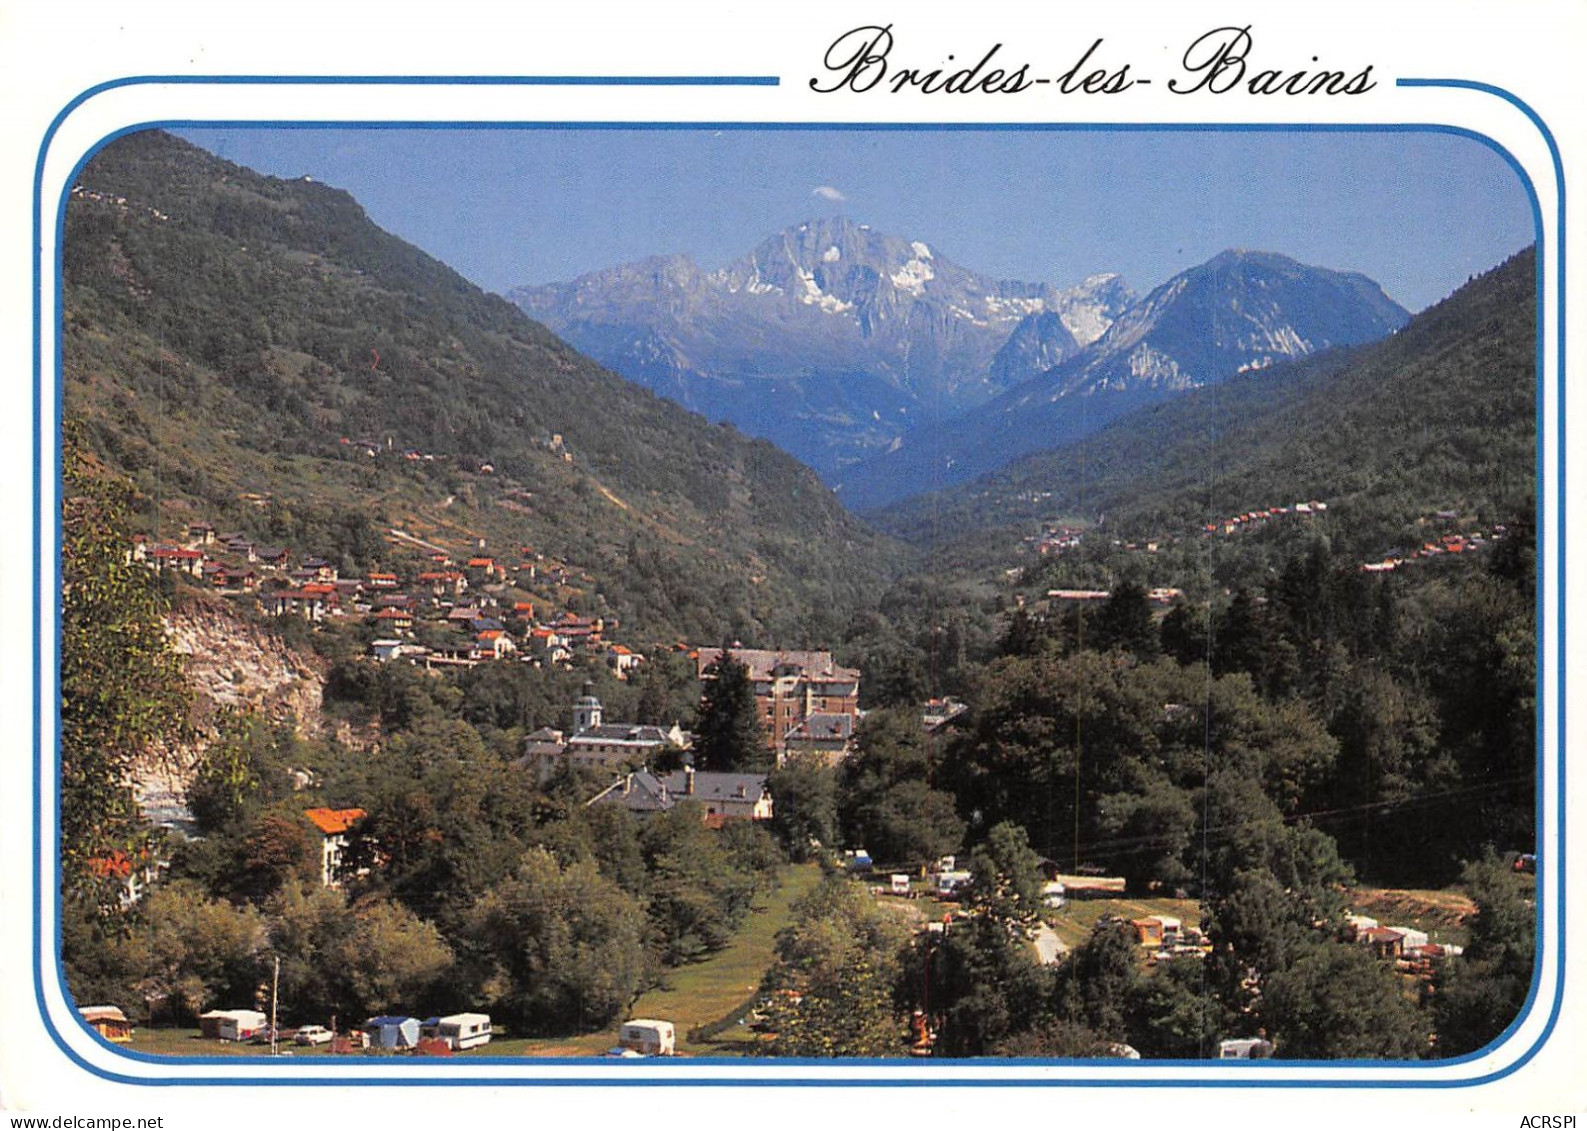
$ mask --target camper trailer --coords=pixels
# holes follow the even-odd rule
[[[1219,1059],[1267,1059],[1272,1057],[1275,1047],[1272,1042],[1263,1038],[1237,1038],[1220,1040],[1219,1045]]]
[[[207,1038],[235,1042],[248,1041],[267,1029],[267,1019],[265,1013],[255,1010],[240,1009],[236,1010],[212,1010],[200,1016],[201,1034]]]
[[[963,870],[937,872],[932,878],[933,885],[937,899],[955,899],[971,884],[972,876],[970,872]]]
[[[675,1030],[672,1022],[650,1019],[633,1019],[623,1023],[619,1034],[618,1047],[635,1051],[643,1055],[668,1056],[675,1054]]]
[[[490,1040],[492,1033],[490,1016],[484,1014],[464,1013],[428,1019],[421,1027],[421,1036],[442,1040],[455,1052],[487,1044]]]

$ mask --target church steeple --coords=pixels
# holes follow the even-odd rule
[[[583,687],[584,695],[575,702],[573,709],[573,731],[576,735],[602,726],[602,705],[593,692],[593,683],[587,682]]]

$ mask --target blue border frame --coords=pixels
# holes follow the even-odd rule
[[[55,1044],[74,1064],[108,1081],[145,1086],[320,1086],[746,1087],[887,1088],[908,1087],[1079,1087],[1454,1088],[1478,1086],[1513,1074],[1532,1059],[1552,1035],[1562,1007],[1565,982],[1565,538],[1554,548],[1558,578],[1555,638],[1558,644],[1559,860],[1557,991],[1545,1028],[1530,1048],[1507,1066],[1480,1077],[1453,1080],[1261,1079],[1271,1071],[1351,1068],[1417,1070],[1468,1063],[1487,1050],[1439,1061],[1256,1061],[1222,1070],[1251,1073],[1244,1079],[1137,1078],[1150,1067],[1206,1068],[1205,1059],[1106,1063],[1082,1060],[1020,1060],[997,1058],[943,1061],[946,1072],[965,1064],[1040,1070],[1075,1066],[1117,1072],[1108,1078],[1073,1079],[956,1077],[857,1079],[775,1076],[595,1078],[500,1076],[425,1078],[341,1075],[359,1061],[316,1063],[313,1077],[142,1077],[117,1074],[85,1060],[59,1033],[45,1000],[42,919],[44,892],[37,882],[43,860],[42,801],[44,750],[42,726],[42,478],[43,174],[50,144],[70,113],[91,98],[112,89],[133,85],[632,86],[764,87],[780,85],[776,76],[414,76],[141,76],[103,82],[74,97],[53,119],[41,142],[35,169],[33,201],[33,540],[36,553],[33,577],[33,913],[34,992],[42,1021]],[[57,225],[57,251],[64,240],[65,198],[81,167],[106,145],[126,134],[155,128],[573,129],[874,131],[1177,132],[1285,133],[1290,132],[1440,133],[1469,138],[1493,150],[1512,167],[1531,201],[1537,242],[1536,285],[1540,300],[1547,285],[1541,207],[1527,170],[1499,143],[1470,129],[1421,123],[1381,124],[1096,123],[478,122],[254,121],[173,120],[126,126],[103,138],[79,159],[62,192]],[[1558,316],[1557,511],[1563,524],[1565,489],[1565,186],[1561,156],[1550,129],[1529,105],[1502,88],[1463,79],[1398,79],[1397,86],[1467,89],[1501,98],[1524,113],[1543,137],[1553,161],[1558,197]],[[1539,961],[1525,1002],[1517,1017],[1486,1050],[1507,1041],[1535,1006],[1546,950],[1541,900],[1537,909]],[[138,1063],[214,1066],[216,1059],[134,1053],[103,1040],[84,1024],[83,1031],[120,1056]],[[832,1060],[791,1058],[776,1066],[920,1066],[916,1059]],[[1538,392],[1544,385],[1544,303],[1538,302],[1534,334]],[[1543,813],[1542,745],[1545,703],[1539,695],[1535,725],[1540,770],[1535,789],[1537,812]],[[1538,396],[1535,478],[1542,483],[1544,420],[1543,396]],[[55,341],[56,419],[62,419],[61,335]],[[549,1064],[547,1058],[479,1058],[480,1066]],[[1542,493],[1537,501],[1538,562],[1547,560]],[[59,325],[63,303],[61,274],[57,266],[53,312]],[[57,936],[54,959],[57,984],[68,1001]],[[560,1058],[554,1062],[582,1068],[605,1062],[597,1058]],[[299,1070],[299,1063],[248,1057],[249,1067],[275,1064]],[[1541,673],[1544,635],[1538,622],[1535,659]],[[1538,875],[1541,884],[1551,857],[1543,852]],[[53,533],[58,547],[60,516],[56,512]],[[53,896],[60,920],[59,884]],[[1542,565],[1535,585],[1542,596]],[[55,467],[58,498],[61,468]]]

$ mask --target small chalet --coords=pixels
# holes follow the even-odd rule
[[[391,632],[397,634],[406,634],[411,633],[414,627],[414,618],[411,612],[405,609],[396,607],[385,607],[375,615],[376,626],[383,632]]]
[[[1166,916],[1151,916],[1131,921],[1131,925],[1136,933],[1138,943],[1143,946],[1156,947],[1171,946],[1179,940],[1181,929],[1181,920]]]
[[[242,535],[235,532],[221,536],[221,546],[226,553],[244,558],[247,562],[252,563],[258,560],[254,543]]]
[[[370,656],[378,662],[386,662],[404,657],[421,656],[428,654],[428,648],[399,639],[386,638],[373,640],[370,645]]]
[[[398,575],[394,573],[372,572],[368,576],[367,580],[368,588],[376,590],[393,590],[397,588],[399,583]]]
[[[434,597],[439,598],[446,596],[459,597],[468,589],[467,577],[460,571],[450,570],[420,572],[416,583],[421,587],[429,589]]]
[[[494,629],[480,632],[475,636],[475,653],[479,658],[500,660],[517,651],[516,645],[504,630]]]
[[[1366,946],[1379,958],[1397,959],[1403,956],[1405,937],[1404,932],[1398,929],[1378,926],[1365,929],[1357,933],[1357,941]]]
[[[260,578],[253,569],[227,567],[222,569],[217,577],[217,584],[223,588],[246,593],[256,592],[260,585]]]
[[[112,1042],[125,1043],[132,1041],[133,1025],[120,1008],[113,1006],[85,1006],[78,1009],[85,1022],[101,1037]]]
[[[324,558],[312,557],[304,560],[301,565],[303,569],[312,571],[319,580],[325,582],[335,582],[338,578],[338,572],[337,567]]]
[[[928,734],[939,734],[944,732],[948,725],[965,713],[968,709],[967,704],[948,698],[929,699],[922,713],[922,724]]]
[[[553,759],[560,758],[566,750],[567,742],[565,732],[549,727],[542,727],[526,736],[522,757],[515,764],[520,766],[543,765]]]
[[[303,811],[305,816],[321,835],[322,845],[321,878],[323,887],[340,887],[340,876],[344,854],[350,843],[350,834],[356,825],[368,815],[364,810],[357,808],[338,809],[314,808]]]
[[[147,557],[153,564],[157,572],[172,570],[201,578],[204,564],[204,553],[200,550],[169,546],[156,546],[148,551]]]
[[[621,680],[627,680],[632,672],[644,661],[644,656],[623,645],[615,645],[609,650],[608,659],[617,678]]]
[[[559,635],[571,645],[599,642],[605,625],[601,618],[590,618],[580,617],[570,612],[566,613],[550,626]]]
[[[302,589],[286,589],[267,594],[259,598],[264,615],[276,617],[295,615],[314,622],[322,621],[330,609],[331,600],[329,594],[312,592],[306,587]]]

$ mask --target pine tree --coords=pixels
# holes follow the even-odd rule
[[[748,667],[728,651],[724,651],[705,671],[705,684],[695,726],[694,754],[696,766],[706,771],[731,772],[763,766],[770,760]]]

